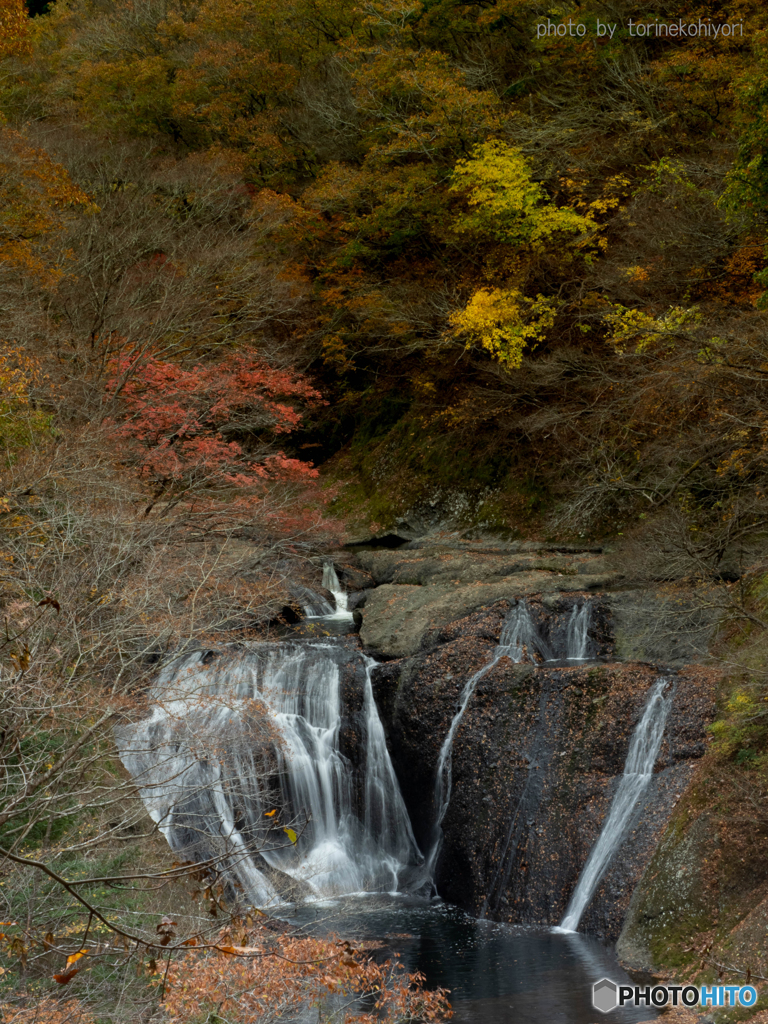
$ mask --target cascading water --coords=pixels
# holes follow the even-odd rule
[[[434,875],[434,870],[442,843],[442,826],[450,801],[452,785],[452,750],[454,738],[467,707],[479,681],[495,666],[503,656],[515,662],[520,662],[535,649],[546,658],[550,657],[550,651],[538,635],[526,601],[520,600],[512,607],[503,624],[498,644],[494,650],[489,662],[469,679],[462,692],[458,708],[439,753],[435,786],[434,804],[437,810],[432,843],[426,866],[426,872],[430,880]]]
[[[323,569],[322,586],[331,592],[334,598],[336,607],[335,613],[331,617],[338,619],[342,619],[352,621],[353,615],[348,609],[348,598],[346,593],[341,586],[334,565],[330,562],[326,562]]]
[[[161,673],[150,695],[152,705],[147,719],[116,730],[121,759],[136,781],[146,806],[174,850],[196,860],[215,858],[243,887],[253,902],[264,905],[290,896],[290,888],[323,895],[397,889],[402,876],[422,861],[392,767],[372,691],[370,673],[373,661],[337,645],[290,642],[279,644],[254,644],[236,651],[225,651],[208,665],[200,652],[184,657]],[[353,677],[353,704],[362,709],[351,720],[342,700],[342,671]],[[355,736],[351,753],[341,750],[349,731]]]
[[[351,624],[353,620],[352,614],[348,609],[348,597],[341,585],[332,562],[326,562],[323,567],[322,586],[331,593],[334,599],[334,603],[329,602],[326,598],[306,587],[295,587],[303,606],[306,618],[311,619],[321,618],[331,620],[340,623],[347,622]]]
[[[589,855],[567,909],[559,927],[561,931],[576,931],[582,916],[614,854],[621,845],[632,822],[634,809],[652,778],[653,769],[663,736],[667,717],[672,701],[671,694],[666,693],[669,683],[669,679],[663,678],[654,683],[642,716],[632,736],[624,771],[599,837]]]
[[[552,651],[540,635],[535,625],[528,605],[525,600],[520,600],[510,611],[503,624],[498,647],[494,653],[496,660],[505,655],[515,662],[521,662],[528,656],[532,662],[534,649],[545,661],[553,658]],[[497,658],[496,651],[500,651]]]
[[[566,658],[570,661],[583,661],[589,659],[590,649],[590,641],[588,631],[591,618],[591,603],[588,599],[580,605],[574,604],[572,610],[567,630],[567,645]]]

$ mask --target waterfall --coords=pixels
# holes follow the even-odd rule
[[[388,751],[383,727],[374,698],[370,673],[377,663],[371,658],[365,658],[366,677],[363,712],[367,740],[364,812],[364,825],[367,836],[386,837],[389,845],[380,843],[378,871],[391,873],[390,890],[397,890],[400,884],[400,876],[404,863],[422,863],[424,858],[417,846],[408,814],[402,799],[399,786]]]
[[[332,562],[325,562],[323,569],[322,586],[331,592],[334,598],[336,607],[335,612],[331,617],[338,619],[352,620],[352,614],[348,609],[348,600],[346,592],[342,588],[334,566]]]
[[[551,653],[538,635],[527,604],[524,600],[520,600],[511,609],[503,623],[499,640],[488,663],[484,666],[467,681],[461,694],[458,708],[442,746],[438,758],[434,799],[437,815],[433,830],[433,839],[426,866],[427,877],[432,878],[442,843],[442,824],[449,806],[452,788],[452,749],[454,738],[466,709],[478,683],[504,656],[515,662],[522,662],[534,647],[547,658]]]
[[[567,629],[567,643],[566,656],[567,660],[581,661],[589,659],[589,637],[588,632],[591,616],[591,603],[588,599],[579,606],[574,603]]]
[[[663,735],[667,716],[671,705],[671,697],[664,694],[670,680],[663,678],[654,683],[641,718],[632,735],[624,771],[599,837],[589,855],[559,928],[564,931],[576,931],[582,916],[614,854],[621,845],[631,824],[635,807],[650,782]]]
[[[533,621],[529,607],[525,600],[520,600],[510,611],[502,627],[499,644],[494,654],[496,662],[501,657],[506,655],[515,662],[523,661],[527,654],[532,661],[532,650],[536,649],[544,660],[553,660],[553,655],[548,646],[540,636]]]
[[[384,739],[371,685],[372,660],[332,644],[287,642],[279,644],[254,643],[239,649],[226,649],[213,659],[199,652],[182,658],[160,673],[150,695],[151,711],[144,720],[115,730],[120,756],[136,782],[147,810],[174,850],[193,860],[215,859],[258,905],[279,902],[287,888],[320,895],[397,889],[403,873],[421,861]],[[347,703],[363,708],[356,714],[349,713]],[[341,699],[352,688],[352,699]]]

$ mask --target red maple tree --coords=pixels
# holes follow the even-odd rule
[[[225,494],[232,500],[249,503],[261,500],[268,486],[274,482],[308,484],[319,476],[311,462],[289,457],[277,445],[277,437],[291,433],[301,423],[304,408],[324,402],[321,395],[304,375],[292,369],[276,368],[254,353],[239,352],[214,363],[187,368],[161,359],[125,356],[115,362],[107,390],[121,401],[124,414],[110,423],[119,442],[125,446],[122,455],[153,488],[153,504],[160,497]]]

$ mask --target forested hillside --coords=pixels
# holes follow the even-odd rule
[[[129,711],[164,653],[224,635],[267,635],[296,611],[288,576],[300,579],[315,553],[352,535],[383,535],[407,522],[554,543],[619,542],[623,572],[634,581],[692,585],[729,618],[715,652],[733,676],[715,732],[725,773],[750,769],[746,788],[760,801],[766,786],[764,553],[768,504],[768,11],[758,0],[615,0],[551,5],[527,0],[37,0],[0,0],[0,496],[3,695],[0,751],[3,761],[0,847],[21,852],[60,842],[72,853],[71,826],[86,805],[101,836],[115,796],[105,783],[94,729]],[[18,884],[8,912],[32,900],[28,880]],[[349,962],[337,990],[353,991]]]
[[[345,511],[367,499],[373,519],[384,524],[416,501],[457,490],[485,501],[481,518],[518,529],[592,535],[614,531],[661,508],[714,535],[703,556],[714,565],[725,541],[762,519],[764,219],[767,183],[763,161],[766,66],[761,5],[632,5],[551,9],[518,0],[484,4],[58,3],[28,23],[9,0],[4,80],[5,336],[58,367],[66,419],[79,420],[104,407],[115,359],[218,360],[253,344],[272,365],[308,371],[327,403],[305,420],[293,454],[323,464],[348,485]],[[638,38],[628,23],[657,20],[740,26],[730,37]],[[546,20],[583,24],[585,36],[539,36]],[[598,20],[619,25],[612,38],[596,35]]]

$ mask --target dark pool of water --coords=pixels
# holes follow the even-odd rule
[[[591,986],[604,976],[622,985],[631,983],[612,952],[597,941],[581,934],[559,934],[543,929],[518,927],[477,920],[440,901],[403,896],[392,897],[368,895],[302,909],[293,921],[316,933],[333,931],[351,940],[379,939],[399,954],[406,969],[424,973],[429,987],[441,986],[451,990],[450,999],[455,1013],[452,1024],[613,1024],[646,1021],[657,1016],[653,1011],[629,1008],[602,1015],[591,1006]]]

